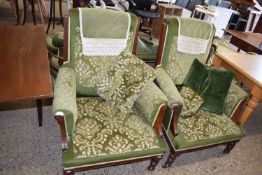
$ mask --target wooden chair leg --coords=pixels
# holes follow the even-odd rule
[[[35,5],[34,7],[35,3],[34,0],[30,0],[32,1],[31,4],[32,15],[33,17],[34,25],[36,25],[35,11]]]
[[[63,22],[62,9],[62,0],[59,0],[59,9],[60,15],[61,23],[63,26]]]
[[[44,24],[44,19],[41,6],[40,1],[41,0],[37,0],[38,9],[40,14],[41,23]]]
[[[163,168],[171,167],[172,164],[175,160],[177,156],[171,153],[170,153],[164,165],[162,165],[162,169]]]
[[[223,151],[224,154],[229,154],[236,144],[236,142],[232,142],[227,144],[225,149]]]
[[[27,0],[23,0],[23,26],[25,24],[26,18],[27,4]]]
[[[158,164],[159,162],[162,158],[162,156],[157,156],[159,157],[153,157],[155,158],[151,159],[150,164],[147,169],[150,171],[156,170],[155,169],[155,168]]]

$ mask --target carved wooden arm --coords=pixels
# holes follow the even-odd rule
[[[60,126],[61,137],[61,141],[62,151],[66,150],[68,148],[67,139],[67,132],[66,127],[65,118],[64,114],[57,113],[55,116],[55,118]]]

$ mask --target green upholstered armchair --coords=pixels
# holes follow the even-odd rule
[[[212,25],[204,21],[189,18],[185,19],[179,18],[167,20],[167,25],[163,25],[161,38],[160,39],[160,47],[158,53],[158,59],[156,68],[158,75],[156,81],[161,90],[165,93],[169,100],[168,105],[169,107],[166,112],[163,124],[166,136],[170,149],[170,154],[166,162],[162,167],[169,167],[174,161],[176,157],[183,153],[189,152],[222,144],[226,144],[225,153],[229,153],[233,147],[244,135],[243,129],[238,123],[238,118],[247,96],[245,92],[239,88],[236,84],[232,83],[229,89],[229,92],[226,98],[224,111],[222,115],[206,111],[201,108],[191,113],[186,117],[181,116],[188,110],[194,110],[194,104],[188,108],[186,108],[188,102],[196,102],[200,101],[192,98],[195,94],[185,93],[184,94],[179,90],[179,85],[183,84],[186,77],[190,69],[194,59],[197,58],[200,62],[205,63],[212,43],[212,37],[214,34],[214,29]],[[194,43],[197,38],[201,40]],[[179,49],[178,44],[182,44]],[[179,36],[182,36],[179,42]],[[197,46],[201,44],[201,48]],[[206,47],[202,48],[203,44]],[[190,42],[188,46],[186,44]]]
[[[69,13],[68,26],[65,30],[68,34],[68,38],[64,38],[66,43],[68,40],[68,51],[63,54],[68,56],[68,62],[61,67],[58,73],[54,90],[53,111],[61,129],[63,155],[63,168],[64,174],[74,174],[74,172],[141,161],[146,160],[151,160],[148,170],[153,170],[165,152],[165,145],[162,139],[162,122],[167,105],[167,98],[157,86],[151,81],[146,84],[134,101],[134,105],[129,112],[122,111],[112,106],[110,103],[99,96],[94,85],[98,82],[98,77],[103,77],[102,72],[99,72],[98,67],[115,67],[111,63],[117,60],[117,56],[95,56],[87,57],[80,54],[83,53],[82,43],[79,30],[80,26],[79,9],[71,9]],[[101,9],[92,9],[90,8],[88,12],[90,16],[95,15],[97,20],[101,20],[101,17],[105,17],[107,21],[114,22],[115,18],[110,19],[110,15],[127,14],[123,12]],[[131,21],[127,45],[126,52],[131,52],[133,48],[136,28],[139,20],[131,14]],[[90,32],[96,32],[100,29],[105,30],[106,26],[101,25],[99,29],[95,27],[93,31],[86,28]],[[137,58],[133,60],[138,60],[140,66],[147,65]],[[139,74],[140,68],[131,74],[134,75]],[[132,84],[123,90],[131,88]],[[115,95],[121,96],[121,91]],[[132,57],[135,56],[131,54],[126,54]],[[137,90],[133,87],[132,92]],[[154,68],[147,68],[154,71]],[[126,82],[131,82],[127,78]],[[114,69],[115,73],[119,70]],[[144,76],[150,76],[148,73]],[[91,29],[94,25],[90,25]]]

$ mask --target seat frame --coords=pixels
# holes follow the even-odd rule
[[[152,155],[145,157],[131,158],[133,159],[127,160],[122,160],[111,162],[105,162],[104,164],[94,165],[86,165],[76,167],[68,168],[63,168],[63,174],[66,175],[72,175],[76,172],[88,170],[101,168],[120,165],[133,163],[148,160],[150,160],[150,163],[147,169],[152,172],[158,164],[159,162],[162,158],[164,154],[159,156],[159,154],[157,155]],[[54,117],[57,121],[60,127],[61,137],[61,144],[62,152],[68,149],[68,145],[67,141],[68,141],[66,125],[65,120],[65,115],[62,113],[56,113]],[[153,128],[159,136],[163,137],[164,131],[163,133],[162,123],[166,109],[167,109],[167,104],[163,104],[159,109],[158,115],[156,119],[155,123],[153,126]],[[68,59],[68,16],[65,16],[64,21],[64,50],[63,61],[67,61]],[[134,40],[132,52],[133,54],[136,53],[138,35],[139,23],[136,27]]]
[[[189,149],[179,151],[174,149],[171,142],[170,141],[167,134],[167,132],[163,127],[164,135],[164,136],[168,144],[170,151],[168,158],[162,166],[162,168],[166,168],[171,166],[172,164],[176,159],[176,158],[182,154],[191,152],[210,148],[222,145],[226,145],[226,147],[223,151],[223,153],[228,154],[229,154],[234,147],[240,140],[241,139],[236,139],[234,140],[211,144],[192,148],[187,148]],[[161,61],[164,48],[164,45],[166,37],[167,28],[167,24],[163,23],[161,28],[159,42],[159,46],[158,50],[157,55],[156,67],[161,64]],[[178,120],[181,112],[179,107],[178,105],[174,105],[172,111],[173,109],[173,113],[171,117],[171,121],[170,128],[171,132],[174,137],[178,135],[179,133],[178,124]],[[232,116],[232,121],[239,125],[240,123],[238,120],[240,116],[241,112],[247,101],[247,99],[241,101],[237,108],[234,112]],[[208,57],[207,60],[208,62]]]

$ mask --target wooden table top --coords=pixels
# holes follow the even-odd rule
[[[262,48],[259,47],[262,42],[262,34],[259,33],[245,32],[236,31],[228,29],[225,29],[224,31],[234,36],[250,45],[262,51]]]
[[[52,89],[51,77],[50,75],[49,68],[48,55],[45,40],[45,34],[43,25],[31,26],[16,26],[0,26],[0,62],[1,60],[0,69],[0,102],[5,102],[30,99],[40,99],[49,98],[53,96]]]
[[[226,62],[236,70],[238,71],[256,84],[260,87],[262,88],[262,55],[252,55],[248,54],[232,53],[228,53],[222,52],[220,53],[216,52],[216,53],[222,60]]]
[[[183,9],[183,7],[178,6],[174,4],[158,3],[159,7],[162,7],[168,9]]]

